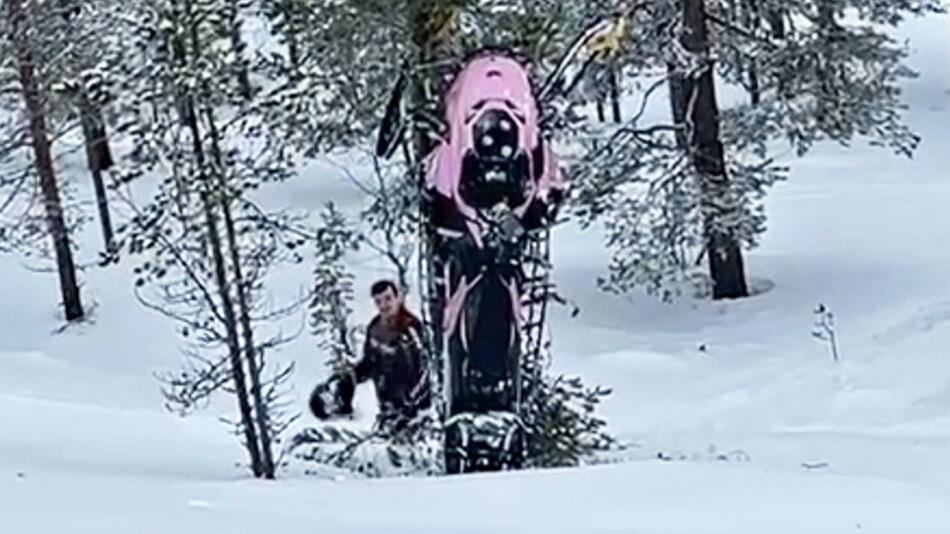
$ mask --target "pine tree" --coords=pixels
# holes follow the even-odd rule
[[[45,212],[45,234],[52,241],[66,319],[72,321],[80,319],[84,316],[70,236],[53,159],[49,125],[50,106],[44,82],[40,74],[42,52],[36,48],[41,35],[28,6],[21,0],[10,0],[6,6],[6,45],[12,52],[13,68],[17,71],[18,91],[22,100],[22,114],[29,127],[22,137],[14,130],[12,148],[16,147],[16,139],[28,139],[32,150],[32,170],[22,178],[35,174],[42,197],[42,205]],[[10,201],[14,200],[21,188],[18,184],[11,193]]]
[[[761,201],[771,184],[788,176],[786,166],[776,164],[772,153],[777,141],[785,140],[802,156],[817,142],[832,141],[847,145],[860,138],[909,156],[919,140],[903,121],[900,82],[913,74],[905,63],[907,51],[890,37],[887,29],[907,18],[941,10],[939,1],[887,2],[872,0],[730,0],[696,3],[692,9],[706,11],[693,25],[705,24],[709,53],[694,54],[684,34],[681,16],[689,1],[653,2],[636,16],[627,53],[638,58],[624,78],[632,81],[643,110],[666,84],[670,94],[672,123],[648,125],[635,116],[616,130],[583,130],[575,137],[591,149],[573,164],[570,176],[575,186],[574,215],[585,225],[599,220],[608,230],[608,245],[615,253],[607,276],[601,281],[605,289],[622,292],[643,288],[668,298],[679,293],[682,282],[699,280],[711,283],[713,297],[742,295],[741,250],[755,245],[766,226]],[[707,91],[704,106],[688,106],[692,83],[708,75],[724,83],[744,87],[750,96],[747,103],[730,105],[713,113]],[[697,180],[701,170],[684,165],[684,158],[722,144],[722,163],[715,170],[728,180]],[[690,112],[702,111],[706,121],[718,116],[719,134],[705,127],[702,145],[691,135],[704,130]],[[726,239],[718,254],[712,252],[710,242]],[[703,276],[696,267],[705,259],[710,273]],[[731,268],[715,267],[724,260]]]
[[[316,257],[313,279],[312,298],[309,305],[312,332],[317,339],[318,346],[328,357],[328,363],[333,373],[348,372],[359,356],[353,337],[355,329],[352,324],[353,276],[348,270],[345,261],[347,253],[357,250],[360,241],[354,229],[332,203],[327,205],[322,215],[322,223],[315,241]]]
[[[747,126],[751,123],[771,137],[784,136],[801,155],[816,142],[828,140],[846,144],[863,137],[872,143],[890,147],[900,154],[910,154],[917,140],[902,122],[901,113],[905,106],[900,99],[900,82],[914,74],[904,63],[908,50],[895,42],[888,32],[908,16],[915,16],[942,10],[939,2],[885,2],[853,0],[812,0],[796,2],[776,2],[769,0],[737,0],[723,3],[720,13],[709,14],[709,22],[717,31],[717,45],[725,61],[720,62],[719,74],[725,82],[743,86],[750,93],[750,106],[757,108],[754,112],[740,106],[734,111]]]
[[[105,4],[88,4],[79,0],[64,0],[57,2],[44,27],[44,33],[53,36],[59,41],[49,48],[60,51],[54,54],[58,68],[49,76],[56,80],[55,87],[60,111],[77,122],[83,138],[87,165],[92,179],[105,253],[109,254],[114,248],[114,232],[103,172],[112,167],[113,159],[104,112],[109,100],[108,73],[112,65],[122,60],[121,47],[112,39],[108,28],[101,23],[111,17],[106,12],[112,7]]]
[[[705,247],[713,288],[713,299],[747,297],[748,293],[740,241],[725,221],[734,219],[739,212],[727,172],[723,145],[720,134],[720,119],[714,84],[714,65],[710,58],[710,49],[704,0],[684,0],[680,42],[683,51],[692,56],[690,64],[697,65],[694,71],[683,77],[682,84],[675,93],[674,110],[683,117],[681,122],[677,116],[677,122],[688,126],[685,130],[686,146],[700,182],[701,208],[703,216]]]
[[[269,296],[263,286],[269,269],[277,264],[303,261],[297,250],[310,236],[298,217],[286,212],[268,213],[254,202],[253,192],[263,184],[282,182],[292,174],[293,154],[285,148],[282,137],[264,121],[263,100],[248,92],[235,59],[241,41],[231,1],[169,0],[134,4],[128,33],[139,48],[141,62],[128,65],[121,90],[122,131],[133,144],[128,158],[122,162],[122,178],[131,186],[154,191],[151,202],[143,205],[129,198],[135,216],[123,230],[123,249],[142,258],[136,283],[141,302],[179,322],[183,338],[190,341],[185,372],[162,375],[168,407],[184,414],[203,404],[212,393],[221,390],[234,392],[239,416],[234,425],[248,452],[251,470],[255,477],[274,478],[280,462],[274,451],[281,434],[295,417],[287,415],[281,393],[293,366],[281,367],[266,377],[265,352],[287,340],[279,334],[263,339],[265,328],[295,310],[304,299],[283,308],[269,309],[264,302]]]

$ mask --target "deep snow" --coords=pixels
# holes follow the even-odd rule
[[[917,157],[909,161],[859,144],[849,149],[823,145],[803,160],[792,160],[792,178],[774,189],[767,202],[770,226],[761,246],[748,255],[748,273],[765,292],[741,302],[717,303],[686,299],[667,305],[646,297],[616,298],[597,292],[594,281],[606,263],[599,236],[568,227],[557,230],[554,245],[556,277],[564,293],[582,307],[577,319],[557,309],[552,320],[557,369],[615,388],[605,410],[617,435],[632,445],[619,463],[586,468],[431,479],[330,480],[307,477],[294,466],[276,484],[250,480],[239,466],[244,453],[215,418],[232,410],[227,400],[185,420],[164,412],[153,372],[175,368],[181,357],[172,324],[135,304],[126,265],[84,273],[84,294],[97,303],[92,322],[59,332],[54,278],[26,270],[18,257],[0,257],[0,532],[102,534],[241,532],[519,532],[741,533],[838,534],[850,532],[939,534],[950,531],[950,217],[950,197],[950,73],[945,64],[950,45],[950,18],[910,22],[903,30],[919,51],[912,61],[924,76],[907,84],[911,125],[925,137]],[[330,196],[350,207],[360,200],[330,166],[314,166],[278,194],[289,205],[315,207]],[[297,360],[296,391],[301,406],[311,384],[323,374],[321,358],[306,335],[283,350],[279,358]],[[813,308],[821,301],[836,314],[842,362],[835,366],[826,346],[812,338]],[[360,289],[383,270],[379,264],[359,261]],[[358,406],[367,418],[373,409],[364,390]],[[368,318],[368,302],[360,301],[357,316]]]

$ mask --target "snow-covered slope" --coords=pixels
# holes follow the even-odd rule
[[[950,215],[950,71],[946,67],[950,19],[911,22],[904,30],[921,52],[913,60],[924,76],[907,85],[911,123],[925,138],[917,157],[909,161],[869,148],[821,147],[805,159],[792,161],[792,180],[776,187],[768,201],[771,228],[747,264],[762,294],[742,302],[716,303],[689,299],[666,305],[645,297],[622,299],[598,293],[593,282],[605,264],[599,237],[565,227],[555,235],[556,276],[564,292],[583,308],[577,319],[555,311],[553,328],[558,368],[616,390],[605,409],[615,432],[632,445],[622,463],[580,469],[413,480],[328,480],[305,477],[293,469],[277,484],[249,480],[236,465],[243,452],[215,419],[226,404],[185,420],[164,413],[153,372],[173,368],[181,358],[171,324],[135,304],[126,265],[85,273],[85,294],[97,303],[93,322],[59,332],[54,279],[25,269],[17,258],[0,259],[0,533],[102,534],[370,532],[560,532],[841,534],[846,532],[939,534],[950,531]],[[349,204],[360,200],[337,184],[331,168],[314,168],[283,191],[288,202],[316,206],[329,195]],[[297,393],[301,400],[322,371],[320,357],[304,337],[280,355],[298,361]],[[821,301],[835,313],[842,361],[835,366],[827,347],[812,337],[813,309]],[[360,264],[361,282],[379,273],[379,265]],[[362,411],[373,411],[362,391]]]

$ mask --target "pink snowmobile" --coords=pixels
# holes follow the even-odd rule
[[[436,147],[428,159],[426,187],[432,203],[431,222],[439,235],[437,249],[443,268],[441,275],[442,328],[446,341],[445,376],[446,415],[446,468],[450,472],[521,467],[524,455],[524,432],[519,418],[521,337],[521,265],[526,233],[548,223],[563,193],[555,157],[538,126],[540,110],[530,81],[523,66],[510,56],[492,50],[471,58],[457,76],[445,96],[445,113],[449,128],[448,137]]]
[[[525,430],[519,414],[522,399],[521,356],[523,260],[528,233],[550,224],[564,192],[555,155],[542,130],[541,100],[549,90],[565,91],[563,77],[571,56],[593,37],[602,34],[606,25],[602,23],[586,31],[541,89],[536,92],[525,66],[503,49],[482,50],[465,61],[444,95],[442,138],[425,159],[425,184],[429,221],[436,306],[432,316],[442,341],[434,344],[443,351],[443,411],[447,473],[520,468],[525,460]],[[377,155],[390,156],[406,127],[397,120],[407,79],[401,77],[390,101],[377,146]]]

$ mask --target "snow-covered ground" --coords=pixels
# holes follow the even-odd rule
[[[185,420],[165,413],[153,372],[175,368],[181,357],[171,324],[135,303],[126,265],[85,272],[84,294],[97,303],[93,322],[59,332],[55,278],[25,269],[21,259],[0,257],[0,533],[135,534],[361,532],[426,533],[472,532],[736,534],[950,533],[950,280],[950,79],[945,56],[950,47],[950,18],[908,23],[904,31],[919,51],[912,61],[924,76],[907,84],[911,125],[925,137],[917,157],[908,161],[871,148],[820,147],[804,160],[794,160],[791,181],[776,187],[767,203],[771,226],[760,248],[749,254],[748,269],[757,286],[769,290],[742,302],[716,303],[686,299],[667,305],[645,297],[622,299],[598,293],[594,281],[606,264],[599,237],[570,228],[559,229],[554,245],[557,281],[583,311],[576,319],[558,310],[552,321],[558,369],[615,388],[605,409],[615,434],[632,445],[622,462],[586,468],[431,479],[329,480],[304,476],[292,468],[275,484],[251,480],[237,465],[244,453],[217,420],[227,403]],[[329,166],[286,185],[287,202],[315,207],[330,194],[345,203],[360,200],[340,187]],[[301,402],[322,371],[321,358],[306,335],[279,356],[299,362],[295,391]],[[828,348],[811,336],[814,306],[821,301],[835,313],[842,361],[834,365]],[[362,264],[363,281],[380,271],[378,265]],[[365,390],[359,408],[371,412]],[[368,317],[368,302],[361,302],[360,317]]]

